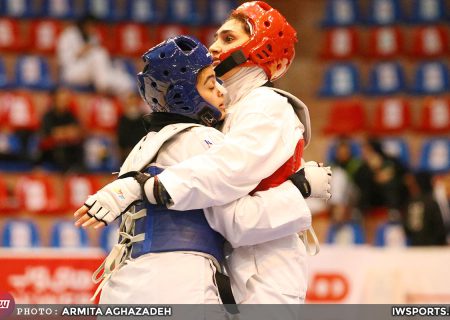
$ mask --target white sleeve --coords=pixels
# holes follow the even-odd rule
[[[225,137],[223,144],[211,147],[207,152],[170,167],[160,174],[159,178],[174,202],[170,209],[179,210],[206,208],[225,204],[246,195],[254,189],[261,180],[269,176],[285,163],[293,154],[297,143],[303,133],[300,123],[295,115],[292,106],[288,104],[287,100],[274,92],[270,97],[262,96],[256,101],[249,101],[248,111],[239,117]],[[256,111],[258,108],[266,112]]]
[[[82,41],[79,34],[75,27],[71,26],[65,29],[60,35],[57,42],[57,51],[58,63],[63,66],[72,63],[76,60],[77,55],[83,45],[81,41]]]
[[[204,210],[208,222],[212,228],[223,235],[230,243],[235,248],[242,246],[253,245],[277,239],[300,232],[307,229],[311,226],[311,213],[303,197],[297,188],[289,181],[287,181],[277,187],[265,191],[257,192],[252,196],[248,195],[230,203],[222,206],[210,208]]]

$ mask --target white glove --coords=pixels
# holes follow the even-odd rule
[[[305,176],[310,185],[311,191],[310,197],[315,198],[327,199],[327,200],[331,198],[331,180],[332,174],[331,167],[326,167],[320,166],[316,161],[310,161],[305,164],[304,168]]]
[[[132,177],[126,177],[128,178],[118,179],[106,185],[95,194],[91,196],[89,196],[85,204],[89,209],[87,214],[92,217],[107,224],[111,222],[128,210],[131,206],[140,201],[142,201],[142,193],[140,184]]]

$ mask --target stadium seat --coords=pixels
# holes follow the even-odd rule
[[[54,53],[58,37],[62,30],[62,26],[59,21],[49,20],[36,20],[31,23],[30,28],[31,40],[30,45],[30,49],[38,53],[46,54],[50,54]]]
[[[403,227],[401,223],[393,222],[387,222],[378,226],[375,233],[375,246],[380,247],[403,247],[407,246],[407,240],[405,232]]]
[[[450,100],[445,98],[429,97],[425,101],[422,107],[421,113],[420,122],[417,128],[420,131],[424,133],[435,134],[442,134],[450,132]]]
[[[322,22],[322,26],[326,27],[347,26],[355,25],[359,23],[359,19],[360,15],[359,13],[358,2],[355,0],[327,0],[325,12],[325,17]]]
[[[200,30],[199,36],[199,40],[208,47],[214,43],[215,41],[215,34],[217,30],[217,28],[215,27],[202,27]]]
[[[21,18],[32,18],[36,16],[37,8],[35,8],[36,1],[30,0],[0,0],[0,7],[3,7],[3,14],[8,17]]]
[[[342,97],[349,96],[360,92],[360,83],[359,74],[357,69],[354,64],[347,63],[349,64],[336,64],[331,66],[325,71],[324,82],[320,91],[319,95],[326,97]]]
[[[120,55],[126,56],[139,57],[155,44],[150,38],[149,33],[146,26],[134,23],[122,23],[124,24],[119,24],[115,27],[114,32],[117,43],[116,49],[116,53]]]
[[[364,130],[366,125],[366,119],[365,110],[361,102],[357,100],[353,101],[337,101],[332,104],[329,114],[327,123],[324,129],[324,134],[331,134],[340,135],[353,134],[360,131]]]
[[[197,4],[195,0],[166,0],[165,2],[166,4],[164,22],[167,23],[177,24],[192,25],[196,25],[200,23],[200,17],[198,11]]]
[[[328,230],[327,234],[326,243],[330,244],[341,245],[345,246],[348,245],[359,245],[365,243],[365,236],[364,231],[361,225],[357,223],[353,222],[346,222],[348,223],[336,224],[331,224]]]
[[[410,19],[409,19],[411,23],[420,24],[429,24],[438,23],[444,21],[446,17],[446,10],[444,0],[411,0],[412,4],[412,13]]]
[[[45,214],[52,213],[57,213],[60,209],[55,192],[55,185],[50,176],[41,174],[32,174],[20,177],[17,182],[15,188],[15,193],[18,200],[20,209],[33,213]]]
[[[332,163],[336,163],[337,159],[336,160],[337,146],[337,141],[333,140],[328,147],[326,157],[326,163],[330,164]],[[361,156],[361,147],[357,141],[355,140],[351,140],[349,141],[350,145],[350,149],[351,157],[354,158],[360,158]]]
[[[19,248],[23,248],[40,247],[40,236],[39,231],[37,225],[33,221],[26,219],[12,219],[7,221],[3,227],[3,247]]]
[[[50,235],[51,239],[50,241],[52,247],[63,248],[81,248],[89,246],[88,236],[86,230],[75,226],[73,220],[58,220],[53,224]]]
[[[118,154],[115,143],[111,138],[104,136],[91,134],[84,142],[84,162],[85,166],[89,171],[94,172],[113,172],[118,171],[119,167]]]
[[[75,4],[75,0],[43,0],[41,14],[42,17],[48,17],[56,19],[68,19],[72,20],[80,17],[81,12],[77,12]]]
[[[427,26],[421,27],[415,29],[412,37],[413,39],[412,49],[410,55],[415,58],[433,58],[442,56],[448,54],[448,37],[446,28],[434,26]]]
[[[410,166],[411,162],[409,147],[405,140],[401,138],[385,138],[381,140],[381,145],[382,149],[386,154],[399,160],[400,162],[408,167]]]
[[[445,173],[450,171],[450,139],[448,136],[445,138],[437,138],[431,139],[425,142],[422,147],[421,151],[419,169],[436,173]]]
[[[325,43],[322,49],[321,53],[321,57],[325,59],[348,59],[358,54],[359,52],[358,39],[357,34],[355,28],[335,28],[326,31],[325,36]]]
[[[227,18],[233,9],[238,6],[237,0],[208,0],[206,6],[206,15],[202,21],[207,25],[215,25],[213,26],[221,25]]]
[[[369,41],[368,45],[367,56],[378,59],[387,58],[392,58],[399,55],[403,54],[403,38],[399,28],[395,27],[377,27],[369,29]]]
[[[391,134],[400,133],[410,127],[411,121],[411,116],[410,107],[408,102],[402,99],[396,98],[390,98],[381,100],[376,104],[373,125],[370,131],[374,134]]]
[[[120,114],[121,110],[121,107],[118,100],[104,96],[98,95],[90,98],[86,105],[86,111],[88,116],[87,123],[86,122],[87,127],[94,131],[104,131],[115,132]]]
[[[113,22],[117,21],[120,17],[119,12],[116,1],[112,0],[97,0],[93,1],[85,1],[85,9],[84,7],[85,12],[105,22]]]
[[[94,26],[94,32],[100,44],[107,49],[110,53],[114,53],[116,51],[117,41],[116,36],[115,34],[111,32],[111,30],[110,26],[104,23],[96,23]]]
[[[8,184],[3,177],[4,176],[0,176],[0,214],[6,214],[10,215],[16,212],[17,212],[17,206],[12,196],[12,190],[11,192]],[[1,147],[2,142],[1,141],[2,137],[0,133],[0,153],[2,152]]]
[[[130,0],[126,1],[125,8],[125,18],[127,21],[131,21],[139,23],[156,23],[160,19],[156,5],[156,0]]]
[[[8,78],[8,76],[5,64],[2,58],[0,56],[0,90],[2,90],[7,89],[11,87],[11,84]]]
[[[72,175],[65,178],[64,184],[65,204],[68,210],[75,210],[81,207],[84,203],[89,195],[93,194],[100,188],[100,184],[96,177],[91,175]]]
[[[447,93],[450,87],[449,84],[449,72],[446,65],[440,62],[426,62],[419,65],[415,73],[415,81],[413,89],[413,93],[420,94],[434,94]]]
[[[22,46],[18,20],[16,20],[0,17],[0,51],[4,52],[5,51],[9,51],[16,52],[21,50]]]
[[[119,239],[119,232],[118,221],[114,221],[107,226],[101,230],[99,242],[100,246],[105,252],[109,253],[115,244],[117,244]]]
[[[179,35],[188,34],[188,30],[186,26],[182,25],[175,25],[171,24],[173,25],[162,25],[158,27],[157,28],[156,32],[157,36],[157,43],[159,43],[171,37],[177,36]]]
[[[369,4],[367,23],[370,25],[391,25],[401,23],[403,19],[403,16],[401,10],[401,6],[399,0],[371,0]]]
[[[39,120],[34,102],[29,94],[23,93],[8,93],[0,96],[0,105],[4,105],[2,108],[4,113],[3,122],[5,126],[14,131],[19,130],[36,130],[39,125]]]
[[[378,95],[387,95],[394,94],[402,92],[405,88],[405,79],[403,70],[400,64],[395,62],[382,62],[374,65],[369,75],[369,86],[367,90],[367,94]]]
[[[121,69],[125,72],[129,74],[132,78],[135,78],[138,72],[135,62],[131,59],[125,58],[114,58],[112,61],[113,66],[116,68]],[[137,91],[137,85],[136,87],[136,93]]]
[[[54,87],[54,83],[51,77],[50,68],[48,61],[41,57],[37,56],[21,56],[17,58],[15,66],[15,74],[16,76],[15,85],[22,88],[36,90],[50,90]]]

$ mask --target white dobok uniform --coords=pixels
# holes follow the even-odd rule
[[[225,135],[224,144],[217,146],[213,146],[205,153],[168,168],[158,176],[174,203],[171,209],[180,210],[221,206],[246,195],[256,187],[261,180],[269,176],[284,164],[293,155],[299,139],[305,138],[307,145],[310,135],[309,117],[305,106],[303,111],[305,123],[301,123],[293,107],[284,96],[267,87],[261,87],[268,80],[262,69],[254,67],[242,69],[231,78],[224,82],[229,98],[226,118],[222,130]],[[260,238],[258,245],[247,245],[234,249],[228,258],[228,272],[231,279],[232,289],[237,303],[257,304],[262,303],[304,303],[307,285],[306,250],[295,231],[288,236],[275,240]],[[225,225],[220,222],[221,217],[213,209],[207,211],[208,222],[216,231],[229,236]],[[270,219],[275,219],[286,208],[271,212]],[[253,213],[249,210],[245,214],[247,219],[251,222]],[[306,210],[307,206],[305,202],[302,207],[295,208],[301,211]]]
[[[213,259],[205,253],[177,251],[176,252],[148,253],[134,259],[128,259],[118,270],[114,271],[103,287],[100,303],[105,304],[123,303],[144,304],[202,304],[206,303],[215,304],[221,303],[214,277],[216,266]],[[311,224],[311,214],[300,192],[291,182],[287,181],[278,187],[256,193],[252,196],[248,195],[223,207],[216,207],[212,213],[215,227],[235,246],[239,246],[259,243],[263,239],[277,239],[309,228]],[[161,137],[186,124],[174,124],[165,127],[157,133],[151,132],[139,142],[130,154],[121,169],[121,173],[141,169],[143,163],[147,163],[153,158],[152,164],[162,168],[166,168],[202,153],[223,143],[224,135],[211,127],[195,126],[180,132],[165,142],[160,149],[156,146],[161,143]],[[297,236],[293,246],[301,246]],[[178,212],[180,215],[189,213]],[[155,159],[151,156],[157,154]]]
[[[61,68],[61,75],[64,82],[73,85],[87,85],[93,83],[96,89],[102,91],[110,91],[116,94],[122,94],[132,92],[135,86],[135,81],[125,70],[120,67],[113,64],[108,53],[104,48],[97,44],[96,38],[90,40],[94,45],[90,50],[81,56],[78,56],[85,44],[80,31],[76,26],[69,26],[63,31],[59,37],[57,45],[57,52],[58,62]]]

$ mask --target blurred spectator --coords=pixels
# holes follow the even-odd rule
[[[408,191],[405,184],[405,177],[408,171],[398,160],[385,154],[379,141],[375,139],[369,139],[362,144],[362,158],[369,168],[371,172],[371,178],[363,184],[368,184],[372,190],[373,194],[370,198],[369,206],[373,207],[382,206],[390,209],[401,210],[406,203],[408,196]]]
[[[404,218],[404,223],[407,236],[410,244],[414,246],[437,245],[446,245],[446,232],[442,214],[438,204],[433,197],[433,188],[430,174],[426,172],[420,172],[414,175],[410,173],[406,180],[408,189],[411,196],[406,207]]]
[[[58,40],[57,47],[58,62],[61,68],[61,73],[64,83],[73,86],[86,86],[93,85],[97,91],[104,93],[110,93],[118,95],[124,94],[132,91],[135,86],[135,82],[129,74],[121,68],[113,66],[109,55],[105,48],[100,45],[95,29],[95,18],[90,16],[86,16],[73,24],[67,27],[61,34]]]
[[[142,100],[137,93],[130,93],[125,100],[123,104],[124,111],[119,119],[117,132],[121,163],[124,161],[132,149],[146,133],[142,118],[143,114],[141,107]]]
[[[40,161],[45,163],[49,163],[64,171],[72,170],[77,171],[82,170],[83,151],[82,146],[83,139],[82,134],[82,130],[77,119],[70,110],[70,92],[64,88],[57,88],[52,94],[52,99],[50,108],[43,116],[41,127],[41,141],[40,145],[42,153]]]
[[[434,188],[433,193],[435,199],[439,206],[442,216],[444,224],[446,231],[446,235],[447,243],[450,244],[450,172],[445,174],[444,174],[434,178],[433,183]]]

